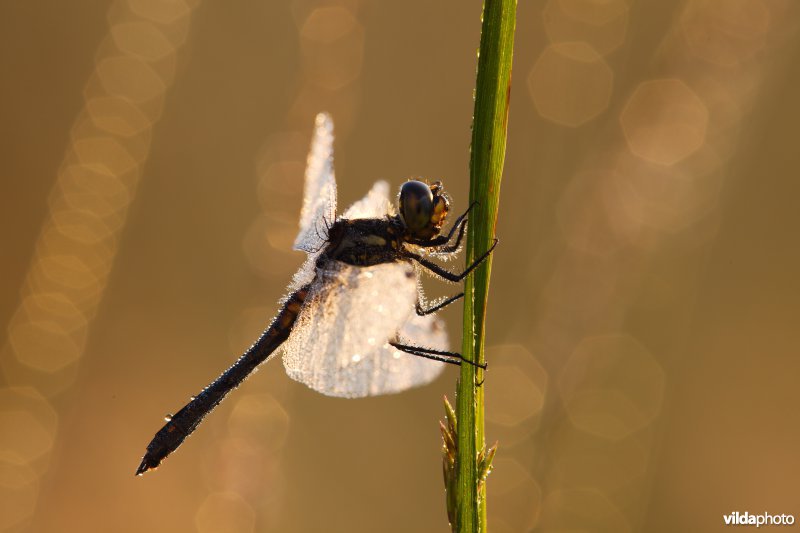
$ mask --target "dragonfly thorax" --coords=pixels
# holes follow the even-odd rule
[[[398,261],[400,248],[404,237],[404,228],[397,217],[388,217],[369,219],[339,219],[330,228],[328,234],[328,243],[318,263],[331,259],[358,266],[370,266]]]

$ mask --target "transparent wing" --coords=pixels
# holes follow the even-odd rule
[[[403,262],[364,267],[351,266],[336,262],[329,271],[319,272],[290,337],[284,344],[284,365],[289,376],[326,395],[345,397],[358,397],[394,393],[430,382],[442,372],[444,364],[397,351],[387,343],[396,336],[418,345],[443,350],[447,350],[447,337],[443,324],[433,316],[419,317],[413,312],[417,291],[413,267]]]
[[[389,184],[385,181],[381,181],[376,182],[368,193],[360,200],[351,205],[343,214],[343,218],[352,219],[375,218],[382,218],[386,215],[391,213],[392,209],[389,199]]]
[[[334,222],[336,210],[336,186],[333,163],[333,123],[331,117],[326,113],[319,113],[316,118],[313,137],[305,174],[304,197],[300,220],[300,230],[294,242],[294,249],[312,253],[316,251],[324,244],[328,226]]]

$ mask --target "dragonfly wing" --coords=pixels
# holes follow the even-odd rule
[[[389,184],[382,180],[375,183],[369,192],[360,200],[351,205],[343,214],[343,218],[349,219],[382,218],[391,213],[391,205],[389,199]]]
[[[333,121],[328,113],[319,113],[316,118],[313,137],[305,174],[304,197],[300,220],[300,230],[294,242],[294,249],[312,253],[316,252],[323,246],[327,233],[327,227],[335,221],[337,194],[333,163]]]
[[[336,262],[330,270],[320,271],[292,332],[284,347],[284,364],[289,376],[326,395],[345,397],[360,397],[398,392],[433,380],[442,370],[443,364],[397,351],[387,343],[397,336],[412,342],[422,341],[427,348],[448,349],[444,326],[433,317],[418,317],[413,313],[417,288],[413,268],[408,263],[395,263],[364,267],[351,266]]]

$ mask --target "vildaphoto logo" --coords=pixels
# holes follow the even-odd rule
[[[790,514],[769,515],[769,513],[757,514],[750,514],[749,512],[739,513],[738,511],[727,515],[723,515],[724,525],[748,525],[757,527],[771,525],[793,525],[795,522],[795,517]]]

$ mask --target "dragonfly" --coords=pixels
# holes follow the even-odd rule
[[[389,200],[389,185],[379,180],[364,197],[348,208],[340,217],[336,215],[337,194],[333,163],[333,121],[327,113],[320,113],[316,118],[306,172],[299,231],[293,249],[307,253],[306,260],[294,277],[274,319],[252,346],[239,359],[174,415],[167,415],[165,424],[151,440],[136,472],[138,476],[154,468],[179,447],[211,411],[279,348],[283,350],[283,361],[288,376],[325,395],[352,398],[394,393],[431,382],[442,372],[445,363],[460,365],[462,361],[486,369],[486,365],[469,361],[456,352],[449,351],[446,330],[435,312],[465,296],[463,292],[429,305],[424,301],[419,280],[421,271],[455,284],[461,281],[491,254],[498,241],[459,274],[440,266],[432,258],[448,258],[459,251],[471,207],[458,217],[445,235],[442,230],[450,209],[450,201],[440,182],[407,181],[400,188],[396,210]]]

